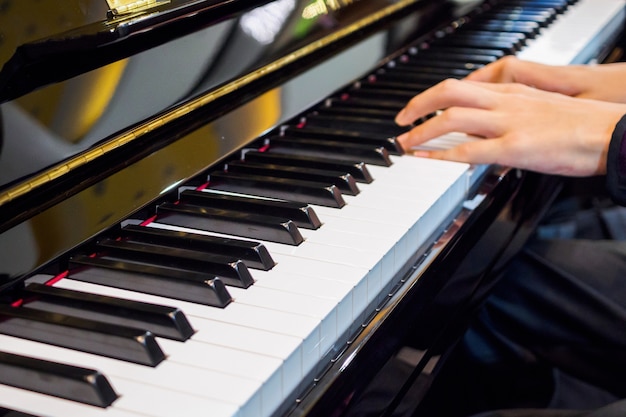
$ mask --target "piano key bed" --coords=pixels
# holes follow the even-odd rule
[[[70,254],[58,272],[33,276],[11,305],[0,306],[0,407],[40,416],[212,416],[267,417],[286,413],[301,395],[347,349],[360,332],[387,305],[401,286],[414,283],[435,251],[433,246],[456,218],[471,215],[474,205],[480,204],[483,177],[507,170],[405,156],[393,138],[404,130],[393,124],[393,116],[413,95],[445,78],[462,76],[507,54],[554,64],[588,61],[607,39],[601,33],[620,24],[624,6],[618,0],[505,0],[488,4],[396,55],[366,76],[259,139],[221,167],[214,167],[181,188],[176,199],[160,202],[149,215],[137,216]],[[448,147],[471,138],[453,133],[428,143],[427,147]]]

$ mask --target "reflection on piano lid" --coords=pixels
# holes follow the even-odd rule
[[[0,105],[3,116],[3,146],[0,155],[0,227],[6,257],[15,261],[1,262],[3,275],[18,276],[34,269],[140,208],[171,187],[184,181],[306,106],[372,67],[391,47],[416,30],[405,30],[401,37],[395,25],[390,32],[371,37],[317,72],[314,79],[292,82],[289,87],[271,90],[246,107],[245,103],[276,85],[285,86],[287,78],[323,61],[330,54],[342,50],[402,17],[407,10],[415,10],[403,23],[424,30],[417,22],[439,13],[442,6],[408,1],[393,4],[385,0],[363,0],[357,3],[339,2],[343,7],[316,16],[309,11],[305,20],[301,15],[309,6],[309,2],[296,3],[286,0],[247,12],[251,2],[172,2],[163,15],[150,13],[138,22],[142,28],[152,22],[154,30],[138,30],[137,36],[155,36],[171,27],[159,23],[161,18],[172,17],[172,26],[180,25],[177,12],[191,8],[188,19],[201,21],[199,30],[181,38],[171,33],[173,40],[156,47],[140,42],[144,51],[60,83],[55,83]],[[90,59],[81,53],[78,59],[55,57],[54,51],[71,53],[74,43],[84,38],[107,42],[107,37],[81,34],[97,24],[84,25],[76,36],[58,36],[59,48],[43,49],[45,56],[74,72],[74,65]],[[124,56],[132,54],[133,31],[128,36],[113,43]],[[202,8],[231,10],[230,19],[220,21],[223,12],[197,12]],[[28,75],[30,66],[13,68],[8,57],[4,69]],[[229,111],[236,108],[246,115],[232,114],[212,124],[208,123]],[[125,167],[137,173],[127,178],[114,174]],[[33,88],[39,87],[40,79],[29,74]],[[152,172],[151,181],[142,181],[143,172]],[[17,239],[25,245],[20,248],[8,243]],[[21,9],[13,3],[9,11],[21,13]],[[67,73],[45,64],[52,73]],[[234,122],[238,117],[246,117],[246,124]],[[351,65],[354,59],[363,62],[363,66]],[[73,195],[88,187],[92,188],[78,196]],[[38,42],[23,44],[26,50]],[[64,231],[59,238],[53,229]],[[21,55],[19,46],[13,57]]]
[[[144,12],[148,11],[152,8],[163,5],[170,2],[170,0],[107,0],[109,7],[109,14],[113,16],[118,16],[120,15],[138,12]]]
[[[36,77],[25,91],[68,106],[48,114],[21,97],[2,103],[4,149],[17,149],[21,138],[48,147],[40,165],[6,180],[0,208],[8,216],[0,218],[0,300],[0,407],[37,415],[143,416],[198,415],[256,417],[291,415],[327,416],[350,408],[363,383],[350,365],[369,365],[360,375],[373,375],[399,335],[380,335],[390,322],[420,327],[418,314],[396,320],[405,306],[429,310],[476,241],[502,216],[519,216],[488,250],[476,276],[465,277],[469,292],[455,292],[453,311],[465,303],[489,268],[495,268],[519,244],[554,194],[552,186],[530,211],[516,199],[531,175],[498,167],[481,167],[409,157],[398,148],[392,136],[402,131],[389,121],[411,95],[447,76],[459,76],[511,52],[542,61],[542,39],[569,38],[573,47],[561,63],[586,61],[604,56],[624,18],[622,0],[507,0],[474,5],[462,17],[453,3],[422,1],[297,2],[279,0],[257,8],[237,2],[172,2],[118,21],[116,37],[129,21],[128,37],[103,38],[102,50],[119,52],[116,61],[75,78],[72,68],[65,83],[34,90],[51,81]],[[420,336],[426,353],[431,354],[455,315],[446,312]],[[70,109],[73,116],[100,91],[107,107],[77,124],[55,114]],[[453,133],[427,144],[435,148],[473,139]],[[57,58],[54,48],[32,61],[33,67]],[[51,40],[66,39],[73,52],[83,36],[61,36]],[[111,84],[126,87],[110,93],[86,87],[93,83],[104,90]],[[501,26],[511,14],[528,25]],[[7,68],[21,74],[12,57]],[[385,339],[383,345],[366,344],[372,339]],[[573,22],[577,40],[566,27]],[[278,31],[271,31],[268,22],[277,22]],[[140,84],[145,77],[158,84]],[[44,42],[35,42],[35,53]]]

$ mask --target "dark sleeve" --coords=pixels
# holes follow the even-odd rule
[[[617,124],[613,132],[609,147],[607,159],[607,188],[610,195],[614,202],[622,206],[626,206],[626,118],[625,114]]]

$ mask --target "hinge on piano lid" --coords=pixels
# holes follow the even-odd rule
[[[106,0],[109,7],[108,16],[111,17],[132,13],[144,11],[160,5],[170,3],[171,0]]]

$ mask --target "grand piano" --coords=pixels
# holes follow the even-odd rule
[[[383,0],[243,0],[47,1],[0,1],[0,416],[235,416],[239,417],[405,415],[415,413],[454,345],[506,265],[532,233],[560,189],[560,179],[508,168],[426,160],[406,155],[394,140],[403,130],[393,124],[393,116],[411,96],[445,78],[462,76],[509,53],[549,64],[590,63],[616,59],[624,15],[622,0],[489,0],[485,1]],[[445,147],[476,138],[451,133],[423,146]],[[384,380],[398,360],[410,369],[401,379]]]

